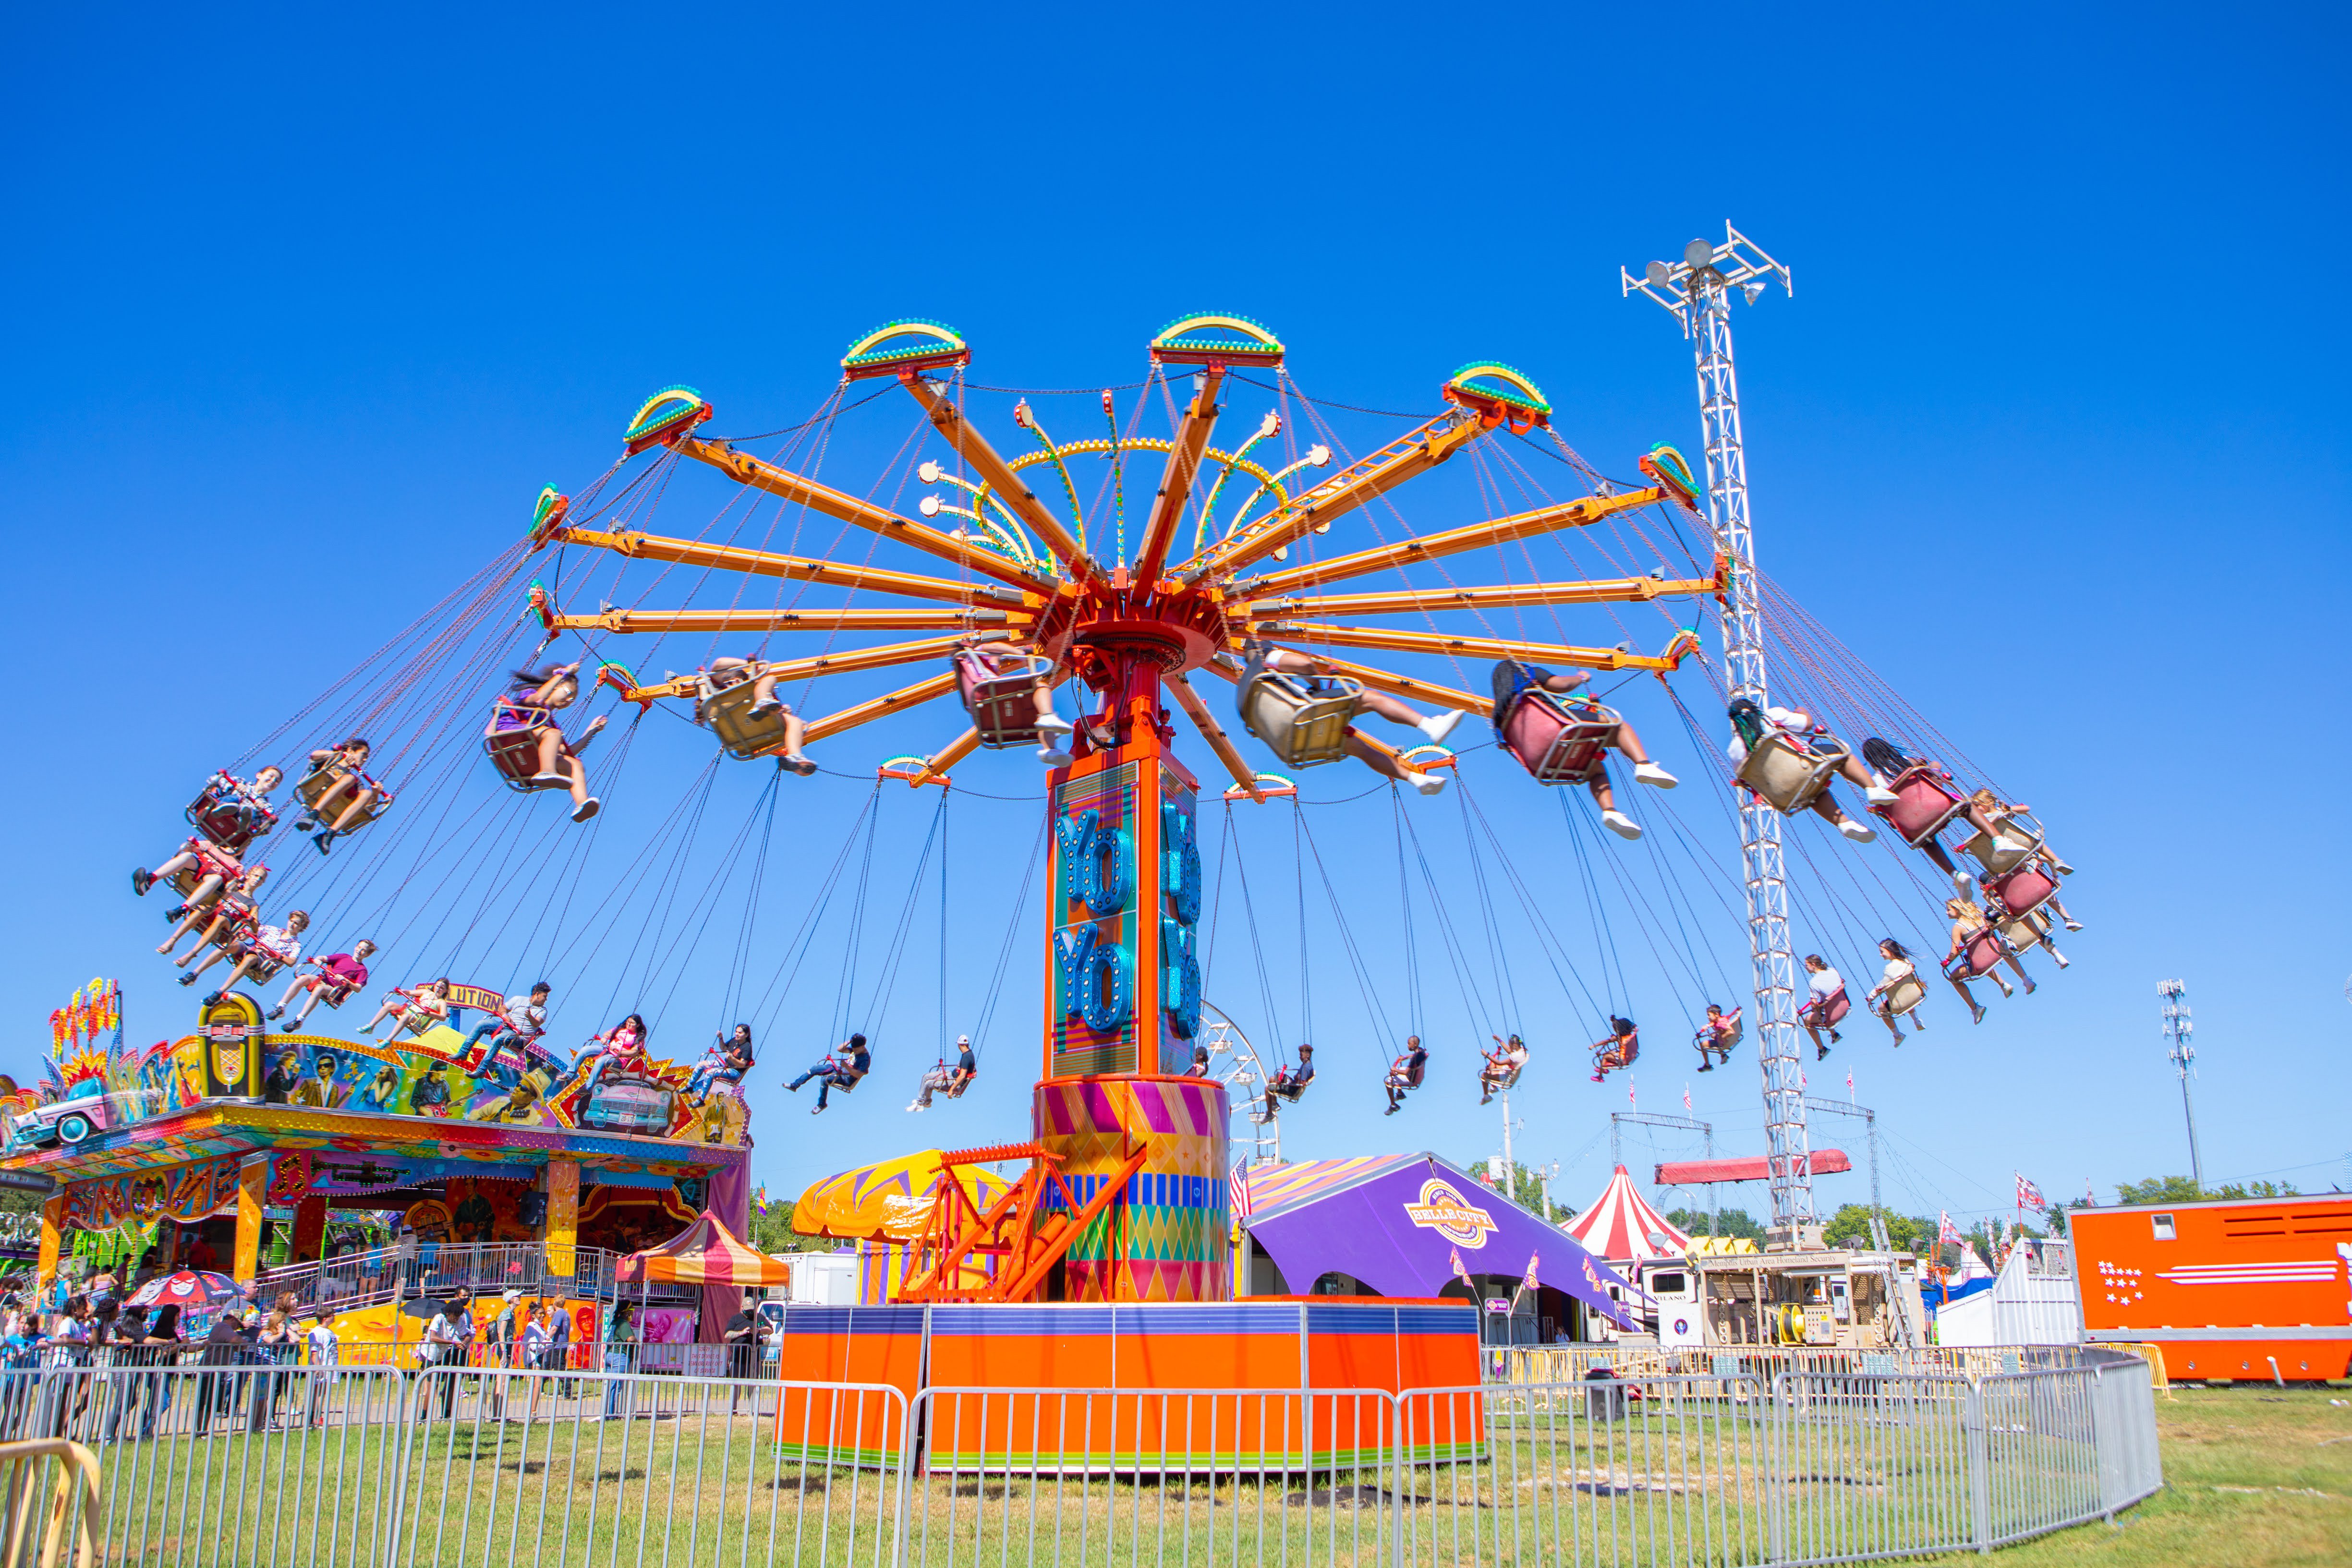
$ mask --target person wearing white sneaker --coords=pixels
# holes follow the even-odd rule
[[[1490,680],[1496,701],[1489,719],[1499,737],[1521,692],[1538,688],[1556,695],[1567,696],[1587,685],[1591,675],[1582,670],[1556,673],[1543,666],[1505,661],[1496,664]],[[1633,725],[1620,717],[1608,745],[1634,765],[1634,777],[1639,782],[1665,791],[1676,788],[1679,779],[1652,760]],[[1610,712],[1588,696],[1573,697],[1571,706],[1591,710],[1596,717]]]
[[[1874,785],[1867,796],[1874,808],[1893,806],[1900,798],[1892,790],[1879,786],[1897,781],[1916,768],[1927,769],[1939,783],[1958,790],[1948,769],[1934,758],[1909,756],[1883,737],[1866,737],[1862,752]],[[2001,834],[2009,814],[1989,789],[1979,789],[1970,796],[1964,813],[1967,821],[1993,841],[2000,853],[2020,853],[2026,846]],[[1958,865],[1941,842],[1931,837],[1916,847],[1949,877],[1958,896],[1972,899],[1978,892],[1974,873]]]
[[[600,803],[588,793],[584,768],[578,756],[606,725],[604,716],[592,720],[576,741],[568,740],[555,720],[556,712],[572,705],[580,695],[579,664],[513,671],[508,691],[498,701],[493,734],[526,732],[535,748],[538,772],[529,782],[537,788],[565,788],[574,802],[572,821],[583,823],[597,814]]]
[[[1882,939],[1877,951],[1886,961],[1880,982],[1865,997],[1871,1011],[1881,1019],[1889,1030],[1895,1045],[1898,1047],[1906,1037],[1897,1024],[1890,1004],[1895,999],[1893,994],[1907,981],[1916,979],[1916,972],[1906,949],[1895,938]],[[1919,1019],[1916,1002],[1908,1014],[1916,1030],[1924,1030],[1927,1025]],[[1976,1015],[1979,1022],[1983,1011],[1978,1008]]]
[[[1614,721],[1615,729],[1604,743],[1634,764],[1633,778],[1653,788],[1670,790],[1679,783],[1675,777],[1651,759],[1633,727],[1588,697],[1574,695],[1591,677],[1583,671],[1558,673],[1542,666],[1504,660],[1494,666],[1490,685],[1496,699],[1489,719],[1498,737],[1505,736],[1512,711],[1524,693],[1537,689],[1565,700],[1565,706],[1596,722]],[[1639,841],[1644,830],[1628,815],[1618,810],[1605,764],[1598,757],[1583,779],[1601,812],[1603,827],[1629,841]]]
[[[1442,743],[1465,716],[1455,709],[1428,716],[1388,695],[1366,689],[1355,696],[1355,713],[1370,713],[1396,724],[1418,729],[1431,745]],[[1399,782],[1409,784],[1424,795],[1436,795],[1445,788],[1445,779],[1405,766],[1387,749],[1369,745],[1351,734],[1347,740],[1347,751],[1377,772]],[[1311,655],[1254,642],[1248,649],[1253,667],[1306,677],[1309,682],[1331,676],[1331,665]],[[1245,687],[1251,676],[1246,672],[1242,680]]]
[[[1778,732],[1807,752],[1827,755],[1843,748],[1832,733],[1805,712],[1775,706],[1760,706],[1750,698],[1740,697],[1728,706],[1734,731],[1726,747],[1736,773],[1746,761],[1752,746],[1760,746],[1768,734]],[[1852,841],[1864,845],[1875,841],[1875,831],[1864,823],[1847,817],[1829,788],[1823,787],[1813,797],[1809,807]],[[1873,804],[1891,804],[1896,800],[1850,751],[1841,762],[1837,774],[1862,789]]]
[[[1048,767],[1066,766],[1076,759],[1065,742],[1075,732],[1073,724],[1057,714],[1053,704],[1054,683],[1049,673],[1036,681],[1032,692],[1036,716],[1034,727],[1040,743],[1035,753],[1040,762]],[[993,674],[1012,674],[1024,668],[1037,656],[1034,649],[1023,644],[983,644],[973,639],[964,644],[967,654]]]

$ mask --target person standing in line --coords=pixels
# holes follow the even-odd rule
[[[309,1380],[306,1421],[310,1427],[321,1428],[331,1409],[334,1385],[339,1375],[340,1344],[329,1317],[322,1314],[313,1322],[304,1337],[309,1368]]]
[[[635,1368],[640,1333],[635,1321],[635,1310],[634,1303],[621,1302],[614,1310],[611,1328],[605,1339],[603,1362],[606,1378],[604,1416],[609,1420],[627,1413],[633,1402],[631,1385],[626,1377]]]

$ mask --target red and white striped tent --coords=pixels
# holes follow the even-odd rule
[[[1682,1256],[1691,1239],[1664,1218],[1638,1193],[1625,1166],[1619,1165],[1600,1198],[1563,1228],[1594,1255],[1614,1264]],[[1653,1235],[1664,1236],[1664,1247],[1652,1240]]]

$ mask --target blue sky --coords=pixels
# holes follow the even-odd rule
[[[2344,21],[2326,9],[2021,8],[1917,17],[1853,7],[1698,29],[1622,9],[1438,17],[1423,10],[915,8],[866,15],[524,13],[27,14],[9,54],[5,361],[19,400],[0,440],[19,748],[3,779],[15,851],[0,958],[27,1064],[47,1009],[93,973],[123,977],[136,1035],[176,1033],[186,1013],[123,873],[165,852],[194,780],[252,744],[515,537],[541,483],[579,488],[611,462],[627,413],[656,386],[692,382],[730,432],[775,430],[816,410],[845,342],[891,316],[939,316],[979,345],[976,381],[1080,388],[1140,380],[1144,339],[1183,310],[1240,308],[1275,325],[1308,393],[1375,409],[1424,410],[1454,364],[1494,355],[1543,382],[1567,440],[1614,475],[1654,440],[1697,447],[1688,351],[1662,311],[1619,298],[1615,273],[1732,221],[1795,267],[1796,293],[1738,313],[1750,468],[1765,569],[2045,822],[2075,864],[2074,968],[1969,1030],[1947,996],[1916,1050],[1853,1032],[1838,1057],[1892,1135],[1889,1198],[1909,1209],[2000,1210],[2020,1167],[2054,1196],[2186,1166],[2176,1089],[2156,1033],[2156,979],[2186,978],[2199,1021],[2206,1173],[2344,1181],[2347,827],[2327,802],[2347,763],[2335,559],[2347,536],[2345,435],[2328,401],[2347,343],[2326,277],[2343,240]],[[1026,1029],[1003,1030],[983,1086],[950,1113],[903,1117],[898,1083],[814,1124],[774,1082],[833,1023],[837,961],[778,1015],[761,1071],[759,1175],[774,1191],[902,1147],[1014,1136],[1026,1115]],[[1426,1145],[1462,1158],[1499,1140],[1460,1072],[1395,1120],[1377,1116],[1378,1019],[1310,904],[1310,968],[1327,1089],[1286,1130],[1293,1157]],[[1683,1013],[1706,988],[1628,930],[1576,925],[1560,805],[1483,757],[1475,798],[1560,892],[1559,929],[1647,1015],[1643,1109],[1677,1108]],[[1598,1190],[1621,1087],[1584,1082],[1576,1012],[1518,933],[1503,938],[1539,1064],[1522,1100],[1521,1157],[1562,1161],[1564,1196]],[[1027,803],[970,799],[951,808],[961,939],[949,966],[950,1031],[976,1018],[1035,818]],[[1364,942],[1395,957],[1393,824],[1380,798],[1311,818]],[[791,928],[866,793],[829,778],[790,800],[761,927]],[[673,1048],[690,1051],[731,988],[720,943],[584,983],[559,1029],[584,1035],[614,985],[677,997]],[[631,756],[649,783],[613,810],[614,844],[650,833],[703,761],[676,736]],[[1693,1088],[1727,1149],[1761,1140],[1750,1057]],[[929,805],[898,794],[873,900],[893,920]],[[874,483],[904,432],[898,418],[845,435],[829,471]],[[714,842],[744,821],[760,782],[731,775],[713,788]],[[1266,962],[1296,1033],[1295,899]],[[971,773],[973,794],[1034,792],[1022,760],[994,757]],[[1034,950],[1018,948],[1001,1018],[1034,1019]],[[1286,829],[1254,823],[1252,875],[1291,873]],[[875,753],[937,745],[937,715],[871,731]],[[700,528],[725,500],[716,483],[677,491],[667,522]],[[936,991],[936,938],[909,947],[902,985]],[[934,1023],[908,1014],[898,1072],[910,1083]],[[1701,963],[1739,969],[1738,931],[1717,920]],[[1695,768],[1661,703],[1628,708]],[[1469,520],[1468,494],[1433,498],[1428,523]],[[1479,1005],[1450,1002],[1457,1061]],[[1450,796],[1414,820],[1462,831]],[[1309,798],[1354,794],[1331,768]]]

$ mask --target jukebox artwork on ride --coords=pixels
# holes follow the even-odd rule
[[[971,346],[937,321],[894,320],[851,344],[831,399],[765,455],[708,433],[714,407],[691,387],[668,387],[638,408],[614,466],[576,497],[545,490],[522,537],[197,793],[179,850],[131,879],[172,924],[159,953],[201,1005],[199,1029],[13,1101],[11,1153],[76,1184],[125,1176],[138,1127],[155,1129],[179,1160],[185,1207],[215,1201],[213,1161],[237,1160],[241,1212],[352,1197],[343,1169],[375,1155],[406,1203],[482,1207],[467,1180],[527,1181],[536,1201],[499,1210],[558,1249],[592,1242],[572,1224],[636,1201],[747,1221],[749,1033],[688,1063],[653,1056],[645,1015],[605,1016],[576,1051],[557,1050],[547,1009],[656,1001],[712,931],[710,898],[673,885],[702,808],[670,813],[611,885],[656,888],[634,938],[592,890],[610,797],[645,737],[694,737],[707,754],[700,800],[725,769],[759,768],[766,831],[748,821],[728,862],[751,869],[726,1007],[735,1006],[760,875],[794,857],[772,839],[779,803],[821,770],[948,791],[955,769],[985,749],[1041,768],[1045,913],[1035,932],[1045,1002],[1027,1137],[940,1155],[940,1169],[1011,1164],[1003,1184],[950,1183],[889,1273],[898,1300],[1202,1301],[1232,1298],[1231,1099],[1211,1060],[1204,817],[1300,799],[1289,774],[1352,761],[1396,804],[1401,883],[1414,804],[1459,780],[1464,724],[1616,845],[1677,826],[1664,769],[1613,694],[1656,692],[1715,768],[1715,792],[1821,818],[1839,852],[1886,825],[1950,881],[1955,988],[2050,943],[2064,866],[2026,810],[1962,779],[1968,766],[1897,698],[1825,671],[1833,644],[1792,606],[1779,611],[1808,639],[1790,707],[1729,704],[1696,628],[1734,572],[1698,509],[1699,481],[1671,445],[1637,455],[1638,481],[1606,479],[1562,440],[1535,382],[1499,361],[1466,363],[1437,386],[1434,413],[1356,458],[1291,380],[1276,337],[1243,316],[1194,315],[1151,338],[1144,382],[1099,393],[1100,434],[1055,432],[1024,394],[1003,421],[972,416]],[[863,496],[815,476],[844,413],[874,402],[900,410],[912,433]],[[1805,1016],[1828,1034],[1851,1005],[1894,1019],[1923,1004],[1927,978],[1894,943],[1886,980],[1864,998],[1818,986]],[[950,712],[936,750],[863,766],[847,737],[877,719]],[[1431,529],[1406,521],[1413,483],[1447,466],[1472,474],[1473,519]],[[853,1092],[869,1066],[862,1038],[813,1071],[814,1111]],[[715,519],[664,526],[664,500],[704,470],[727,482]],[[1306,1053],[1251,1090],[1255,1121],[1312,1099]],[[1611,1000],[1592,1077],[1632,1066],[1640,1032]],[[1391,1042],[1390,1113],[1424,1083],[1419,1038]],[[979,1070],[971,1051],[928,1074],[914,1110],[960,1096]],[[1497,1033],[1481,1082],[1508,1088],[1529,1060],[1520,1035]],[[577,955],[558,987],[475,984]],[[1580,494],[1555,498],[1522,460],[1529,451],[1572,475]],[[843,677],[887,673],[891,690],[819,705]],[[1572,640],[1563,615],[1609,616],[1620,636]],[[692,639],[697,667],[651,679],[652,660]],[[144,1201],[110,1188],[75,1199],[83,1214]],[[1672,681],[1715,688],[1704,724]],[[1615,575],[1579,567],[1569,540],[1586,539]],[[1703,1037],[1702,1062],[1738,1043],[1736,1026]],[[97,1094],[110,1124],[55,1105]],[[1255,742],[1289,773],[1258,772],[1242,748]],[[342,1163],[272,1164],[306,1150]],[[1619,612],[1656,617],[1646,640]]]

